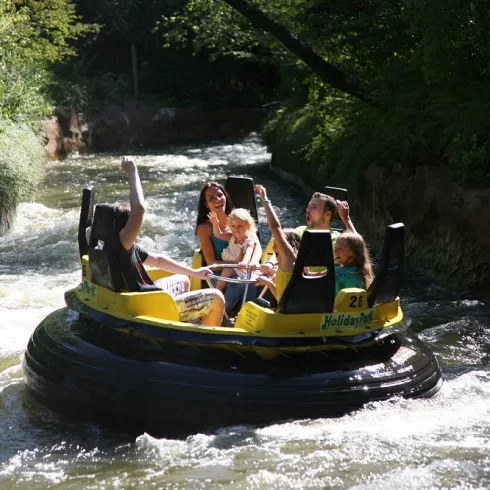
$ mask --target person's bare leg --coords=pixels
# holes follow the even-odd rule
[[[183,278],[184,292],[188,292],[190,289],[190,280],[188,276],[182,275]]]
[[[225,302],[224,297],[221,291],[215,290],[214,293],[212,308],[208,314],[201,319],[201,325],[212,326],[219,326],[221,325],[224,313]]]
[[[233,268],[223,268],[222,272],[220,277],[230,278],[235,276],[235,272]],[[216,287],[223,293],[226,287],[226,282],[222,281],[218,281]]]

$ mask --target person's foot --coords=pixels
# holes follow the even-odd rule
[[[234,327],[235,325],[235,319],[229,318],[228,318],[225,316],[224,316],[222,321],[221,326],[226,327]]]

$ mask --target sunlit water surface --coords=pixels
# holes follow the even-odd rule
[[[119,167],[120,155],[82,157],[49,164],[46,182],[32,202],[20,206],[13,231],[0,240],[0,489],[16,489],[235,488],[427,489],[432,488],[484,489],[490,487],[490,442],[489,301],[463,292],[443,290],[417,271],[411,271],[402,295],[405,314],[411,318],[411,329],[432,347],[442,365],[446,380],[441,393],[429,400],[396,400],[373,404],[342,418],[292,421],[261,428],[243,426],[226,428],[212,434],[195,434],[184,440],[157,439],[142,433],[137,439],[93,425],[67,421],[31,400],[22,381],[21,360],[29,337],[39,321],[51,311],[64,305],[63,291],[76,285],[80,276],[76,238],[81,188],[94,184],[97,200],[111,203],[127,199],[128,185]],[[266,186],[285,226],[301,225],[305,199],[295,188],[276,180],[264,168],[270,157],[256,137],[232,144],[220,143],[188,147],[175,147],[166,152],[136,155],[147,199],[147,212],[140,240],[149,249],[165,251],[174,258],[188,262],[196,245],[194,230],[199,189],[206,180],[223,180],[228,174],[248,175]]]

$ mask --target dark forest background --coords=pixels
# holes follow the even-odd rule
[[[456,181],[489,185],[490,44],[488,2],[478,0],[182,0],[3,0],[0,5],[0,207],[13,206],[26,197],[41,176],[42,148],[40,121],[58,107],[70,107],[89,116],[112,104],[135,98],[153,107],[266,108],[269,114],[262,135],[277,161],[289,171],[301,167],[303,174],[311,178],[357,179],[373,161],[389,170],[409,170],[422,165],[444,167]]]

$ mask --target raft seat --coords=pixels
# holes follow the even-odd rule
[[[179,321],[178,311],[173,297],[153,284],[146,285],[143,291],[128,292],[128,286],[119,266],[114,250],[115,224],[115,212],[113,206],[103,205],[96,205],[88,248],[88,256],[84,255],[82,259],[82,272],[83,276],[82,289],[82,295],[85,291],[85,300],[97,306],[104,311],[117,317],[127,315],[131,317],[145,316],[173,321]],[[152,282],[170,274],[155,268],[148,268],[147,272]]]
[[[403,223],[395,223],[387,227],[384,239],[383,246],[379,262],[379,269],[372,283],[367,290],[367,297],[369,307],[393,301],[398,297],[403,280],[405,259],[404,234],[405,229]]]
[[[305,230],[303,235],[291,278],[279,302],[278,312],[286,314],[301,313],[332,313],[335,295],[335,269],[330,230]],[[306,275],[304,270],[309,267],[320,267],[326,272],[322,275],[312,276]]]
[[[179,321],[179,314],[174,300],[171,295],[163,291],[159,290],[144,292],[116,292],[108,288],[92,282],[88,255],[82,256],[82,284],[76,295],[85,303],[94,308],[98,309],[114,316],[119,317],[127,315],[131,317],[138,317],[142,316],[171,321]],[[155,271],[155,278],[159,278],[157,274],[160,270],[155,269],[149,271],[150,277]]]

